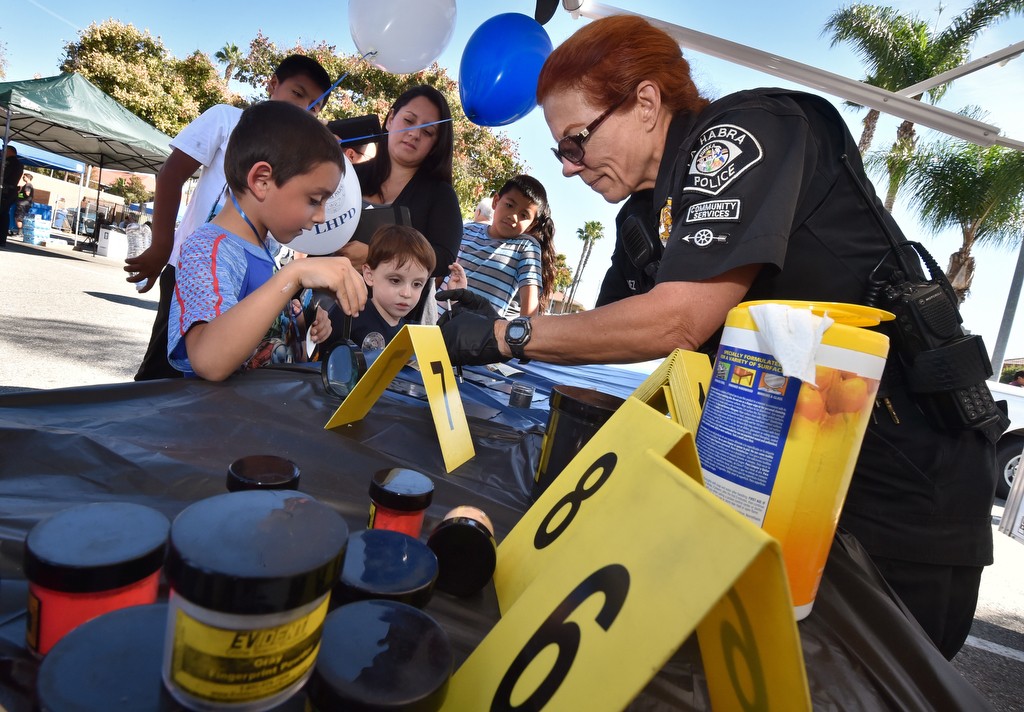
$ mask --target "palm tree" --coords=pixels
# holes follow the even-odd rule
[[[240,63],[243,58],[243,55],[238,46],[232,43],[226,43],[222,48],[215,53],[215,59],[219,62],[227,65],[224,72],[224,83],[226,87],[233,75],[235,69]]]
[[[999,245],[1012,246],[1019,244],[1024,233],[1024,153],[996,146],[984,147],[957,140],[947,140],[925,148],[904,165],[908,187],[912,188],[911,206],[919,208],[921,223],[935,234],[949,227],[960,227],[963,243],[950,257],[946,273],[961,303],[970,291],[976,263],[971,253],[972,247],[981,242]]]
[[[867,83],[891,91],[896,92],[963,64],[968,59],[970,46],[980,32],[1010,15],[1024,11],[1024,0],[975,0],[973,4],[952,20],[944,30],[938,32],[918,17],[900,14],[895,8],[856,4],[840,9],[826,21],[822,34],[832,34],[831,46],[849,42],[868,67]],[[913,122],[903,121],[897,130],[897,136],[890,152],[894,154],[891,168],[897,170],[915,152],[917,137]],[[862,155],[866,153],[873,139],[879,114],[873,109],[867,113],[859,146]],[[887,209],[892,210],[902,180],[898,170],[889,171],[889,185],[885,203]],[[925,97],[931,103],[938,103],[949,86],[948,82],[911,98],[919,100]]]
[[[583,227],[577,229],[577,237],[584,242],[579,265],[569,290],[563,302],[562,310],[563,314],[568,306],[570,309],[593,247],[594,242],[603,238],[603,225],[598,221],[586,221]]]

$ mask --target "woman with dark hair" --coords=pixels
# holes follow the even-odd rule
[[[472,300],[441,327],[454,364],[486,363],[514,357],[569,364],[636,362],[666,356],[678,348],[716,355],[726,314],[742,301],[795,300],[864,304],[877,265],[887,277],[897,269],[881,224],[899,243],[907,240],[874,193],[849,130],[833,105],[818,96],[779,89],[757,89],[733,93],[712,102],[700,96],[676,40],[638,16],[607,17],[586,25],[550,54],[539,76],[537,96],[557,147],[553,150],[565,177],[576,176],[610,202],[624,201],[635,231],[618,236],[619,245],[642,244],[631,256],[655,279],[617,285],[620,299],[581,314],[506,321],[487,316]],[[880,326],[893,340],[877,404],[868,426],[839,524],[859,538],[886,579],[944,655],[953,658],[971,629],[982,569],[992,561],[991,509],[996,481],[994,444],[1000,422],[996,416],[983,423],[941,423],[925,411],[908,378],[921,379],[912,354],[903,353],[896,329]],[[956,376],[974,384],[985,379],[984,348]],[[933,389],[953,398],[949,385]]]
[[[434,277],[444,276],[457,255],[462,234],[462,218],[457,196],[452,186],[453,134],[450,109],[444,96],[436,89],[428,85],[418,85],[402,93],[389,111],[384,126],[388,133],[385,141],[380,141],[376,158],[355,166],[366,208],[391,205],[407,207],[412,226],[424,235],[435,250],[436,259]],[[363,243],[354,238],[342,248],[341,254],[349,258],[358,269],[365,262],[370,234]],[[427,294],[432,290],[426,289],[417,307],[408,317],[414,323],[421,318]]]

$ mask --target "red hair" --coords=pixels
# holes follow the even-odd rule
[[[672,37],[640,17],[632,15],[618,15],[600,19],[584,26],[553,51],[544,63],[538,79],[537,100],[540,105],[551,92],[569,89],[580,90],[593,105],[608,107],[631,95],[643,80],[652,81],[660,87],[663,105],[673,114],[683,111],[694,113],[704,108],[708,103],[699,93],[691,78],[689,64],[683,57],[678,44]],[[628,109],[635,102],[627,101],[624,105]]]

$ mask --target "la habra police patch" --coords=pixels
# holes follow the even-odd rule
[[[763,149],[755,137],[743,128],[730,124],[720,124],[707,129],[701,133],[688,170],[683,192],[695,192],[710,195],[717,195],[744,173],[763,159]]]

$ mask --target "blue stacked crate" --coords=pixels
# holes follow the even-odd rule
[[[31,208],[23,221],[22,233],[24,242],[35,245],[45,245],[50,237],[52,209],[50,205],[34,204]]]

